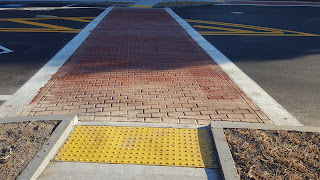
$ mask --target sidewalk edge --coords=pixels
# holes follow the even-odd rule
[[[271,130],[277,130],[292,131],[309,132],[313,132],[320,133],[320,127],[302,126],[293,126],[281,125],[263,124],[254,123],[238,122],[222,122],[215,121],[211,122],[211,128],[222,128],[220,129],[227,128],[239,128],[252,129]]]
[[[75,125],[78,120],[77,116],[74,117],[74,118],[70,120],[66,119],[62,121],[53,133],[50,138],[42,148],[37,154],[30,162],[27,166],[21,173],[18,177],[17,180],[23,180],[27,179],[32,180],[36,180],[41,174],[45,168],[50,162],[63,144],[69,136],[69,135],[73,130]]]
[[[32,77],[12,96],[12,98],[5,102],[0,106],[0,118],[3,117],[14,116],[20,114],[26,105],[30,103],[33,98],[37,95],[41,87],[44,87],[46,84],[58,70],[67,60],[78,48],[84,41],[88,37],[91,32],[107,14],[111,11],[112,7],[109,7],[98,16],[91,22],[77,35],[67,44],[50,60]]]
[[[227,142],[226,139],[223,129],[219,128],[213,128],[211,125],[211,130],[213,139],[218,155],[218,157],[222,173],[224,177],[224,179],[229,180],[239,180],[238,174],[236,168],[235,169],[235,164]]]
[[[224,55],[203,37],[185,21],[179,16],[175,13],[169,8],[166,8],[166,10],[186,31],[207,53],[221,68],[243,91],[248,97],[252,99],[255,104],[260,108],[271,121],[278,125],[286,125],[303,126],[300,122],[287,111],[266,92],[257,84]]]

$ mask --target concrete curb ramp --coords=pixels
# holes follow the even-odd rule
[[[213,153],[213,148],[210,130],[204,126],[180,125],[174,124],[138,123],[118,123],[114,122],[110,123],[100,122],[78,122],[78,117],[66,116],[34,116],[24,117],[19,117],[1,119],[1,122],[7,123],[31,121],[50,120],[63,120],[61,122],[48,141],[23,171],[17,179],[21,180],[28,179],[86,179],[90,178],[99,179],[104,179],[108,177],[112,179],[129,179],[133,178],[142,179],[221,179],[219,173],[217,161],[212,165],[206,163],[211,163],[209,153]],[[128,129],[133,132],[123,139],[141,138],[149,136],[149,139],[145,139],[149,144],[151,148],[146,151],[154,152],[158,150],[156,146],[162,146],[163,142],[157,142],[161,139],[165,141],[168,138],[180,140],[176,142],[177,148],[181,147],[192,151],[193,147],[189,146],[190,142],[197,143],[201,145],[201,154],[197,157],[204,159],[205,166],[201,168],[193,168],[198,166],[185,165],[169,166],[161,166],[161,158],[157,158],[160,164],[148,166],[135,163],[130,164],[120,164],[116,163],[120,157],[115,157],[113,164],[103,163],[77,162],[73,161],[69,162],[58,162],[53,160],[60,148],[62,149],[65,147],[64,142],[68,143],[67,137],[72,138],[73,134],[79,137],[79,134],[75,134],[78,128],[89,129],[87,132],[93,139],[83,138],[82,140],[87,141],[102,140],[97,136],[91,136],[97,131],[101,133],[108,129],[111,136],[115,136],[115,139],[110,138],[104,139],[107,141],[117,141],[121,133],[117,133],[117,129]],[[80,149],[86,149],[87,152],[93,152],[94,156],[96,153],[94,147],[90,142],[87,147],[80,145]],[[131,144],[129,140],[126,144],[132,149],[134,145],[139,146],[139,142]],[[196,135],[193,140],[188,139],[190,132]],[[179,149],[175,149],[171,147],[166,149],[178,153]],[[183,138],[187,138],[188,142],[183,145]],[[206,136],[204,140],[200,142],[200,136]],[[160,157],[162,153],[161,150],[157,156]],[[170,133],[178,133],[178,134],[171,136]],[[122,154],[125,150],[120,148]],[[67,146],[67,151],[72,151]],[[83,136],[83,132],[80,132],[80,136]],[[191,154],[188,159],[193,158]],[[72,139],[71,142],[78,142]],[[130,156],[126,159],[131,160]],[[199,143],[197,142],[199,134]],[[182,152],[184,156],[187,153]],[[158,136],[155,138],[152,136]],[[169,156],[173,156],[171,153]]]
[[[63,179],[86,179],[90,178],[101,179],[108,177],[111,179],[212,179],[220,179],[217,163],[210,160],[213,152],[212,140],[207,127],[189,126],[189,129],[179,127],[178,125],[162,124],[160,128],[155,126],[159,124],[145,123],[144,126],[140,123],[95,123],[93,127],[91,122],[79,122],[73,132],[57,154],[54,162],[53,160],[38,179],[57,179],[63,176]],[[201,161],[199,167],[195,162]]]

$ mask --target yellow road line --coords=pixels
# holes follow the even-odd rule
[[[0,18],[0,21],[4,21],[17,20],[28,20],[26,21],[31,20],[31,21],[34,20],[45,20],[60,19],[67,19],[71,18],[78,19],[93,19],[96,17],[36,17],[34,18]]]
[[[81,29],[65,30],[48,29],[46,28],[0,28],[0,32],[51,32],[68,33],[78,33],[82,30]]]
[[[313,35],[297,34],[279,34],[275,33],[277,34],[266,33],[254,34],[255,33],[250,34],[234,33],[220,33],[212,32],[212,33],[197,31],[200,33],[198,34],[205,35],[229,35],[227,36],[231,35],[235,35],[250,36],[287,36],[292,37],[296,36],[300,37],[298,36],[309,37],[319,37],[320,35]]]
[[[255,30],[264,31],[266,32],[252,33],[255,34],[274,34],[272,35],[277,34],[277,36],[280,36],[282,33],[282,36],[320,36],[320,35],[316,34],[307,33],[294,31],[289,30],[285,30],[272,28],[256,26],[246,25],[232,23],[228,23],[211,21],[196,20],[186,19],[187,22],[197,23],[215,25],[224,26],[241,28]],[[213,35],[218,34],[218,32],[212,32],[216,34],[210,34]],[[291,34],[293,35],[288,35],[287,33]],[[236,34],[234,35],[238,35],[240,34]],[[239,35],[243,35],[245,34],[241,34]],[[236,28],[235,31],[237,30]]]
[[[252,29],[258,30],[269,31],[277,32],[281,32],[284,30],[271,28],[257,26],[245,25],[241,24],[229,23],[220,22],[210,21],[194,20],[185,20],[188,22],[194,22],[198,23],[211,24],[225,26],[236,27]]]
[[[251,33],[271,33],[276,34],[274,33],[285,34],[282,32],[260,32],[245,30],[238,29],[224,28],[219,27],[207,26],[196,25],[193,27],[208,29],[212,29],[223,30],[225,30],[220,32],[218,31],[214,31],[214,33],[248,33],[246,34]],[[211,32],[213,31],[209,31],[207,32]]]
[[[69,17],[71,18],[63,18],[64,20],[68,20],[82,22],[91,22],[91,20],[87,20],[78,18],[73,18]]]
[[[29,21],[23,20],[10,20],[11,22],[15,22],[25,24],[37,26],[50,28],[56,30],[73,30],[75,29],[71,28],[60,26],[55,25],[47,24],[36,22]]]
[[[66,20],[82,22],[89,22],[96,17],[40,17],[38,18],[0,18],[0,21],[7,21],[16,23],[32,25],[33,26],[44,27],[46,28],[0,28],[0,32],[49,32],[68,33],[78,33],[82,30],[80,29],[75,29],[67,27],[49,24],[46,23],[34,22],[34,20],[56,20],[54,19]]]

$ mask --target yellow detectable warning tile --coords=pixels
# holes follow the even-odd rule
[[[128,164],[151,165],[175,166],[188,167],[211,168],[217,168],[217,164],[211,137],[207,129],[188,129],[166,128],[131,127],[99,126],[77,126],[66,142],[55,157],[56,161],[92,162],[101,163]]]

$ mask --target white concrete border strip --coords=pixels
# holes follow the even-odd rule
[[[217,128],[211,128],[212,133],[214,141],[215,147],[216,147],[219,159],[219,161],[224,178],[224,179],[229,180],[237,180],[239,179],[231,153],[223,131],[223,129]]]
[[[216,121],[211,123],[211,128],[245,128],[254,129],[273,130],[280,130],[291,131],[310,132],[316,132],[320,133],[320,127],[301,126],[293,126],[277,125],[265,124],[253,123],[235,122],[220,122]]]
[[[158,166],[148,165],[126,164],[116,164],[81,162],[62,162],[52,162],[45,170],[38,180],[103,180],[134,180],[132,179],[141,180],[221,180],[219,170],[215,169],[203,168],[177,167],[173,166]]]
[[[162,128],[172,128],[198,129],[206,129],[209,127],[206,125],[197,125],[183,124],[179,124],[161,123],[149,123],[131,122],[112,122],[94,121],[78,121],[77,125],[82,126],[115,126],[134,127],[143,127]]]
[[[14,96],[10,95],[0,95],[0,101],[5,101],[10,99]]]
[[[75,125],[78,120],[77,116],[72,119],[68,121],[66,120],[61,122],[58,126],[53,133],[50,138],[43,147],[27,166],[21,173],[18,177],[17,180],[36,180],[41,174],[45,168],[50,162],[63,144],[69,136],[73,130]]]
[[[89,35],[91,32],[99,23],[112,9],[110,6],[91,22],[75,37],[66,45],[48,62],[29,80],[14,94],[12,98],[5,102],[0,106],[0,118],[3,117],[14,116],[22,112],[23,108],[36,96],[41,87],[45,86],[45,85],[58,70],[66,61],[78,48]]]
[[[226,72],[231,79],[239,86],[248,97],[252,99],[255,104],[260,108],[271,121],[278,125],[286,125],[303,126],[300,122],[288,112],[267,93],[257,84],[241,70],[231,61],[210,43],[203,37],[185,21],[175,13],[169,8],[166,8],[166,11],[184,28],[187,32],[207,53],[221,68],[225,72]]]

